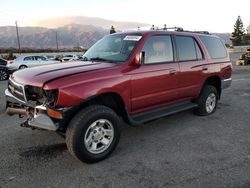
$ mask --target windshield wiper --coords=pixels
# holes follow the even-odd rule
[[[85,55],[83,58],[83,61],[89,61],[89,60]]]
[[[114,61],[102,58],[98,57],[96,57],[88,59],[91,61],[101,61],[110,62],[114,62]]]

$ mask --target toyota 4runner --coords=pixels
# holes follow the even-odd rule
[[[118,33],[106,36],[90,48],[84,55],[84,61],[80,62],[64,63],[45,66],[17,71],[10,77],[6,91],[6,110],[9,115],[17,114],[26,120],[20,126],[36,129],[42,129],[55,131],[66,137],[66,142],[69,152],[80,160],[87,162],[96,162],[102,160],[111,154],[119,142],[120,134],[119,124],[121,120],[131,125],[137,125],[178,112],[189,109],[194,109],[195,114],[202,115],[209,115],[214,112],[223,89],[229,87],[231,83],[232,66],[226,48],[218,37],[205,33],[166,31],[137,31],[133,32]]]

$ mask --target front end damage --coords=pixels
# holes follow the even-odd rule
[[[21,118],[26,120],[20,125],[24,127],[29,127],[33,129],[39,129],[55,131],[63,131],[64,127],[63,123],[64,123],[63,119],[66,118],[67,111],[70,109],[59,108],[61,109],[56,109],[54,105],[57,99],[57,91],[55,90],[45,91],[41,88],[36,87],[32,86],[25,86],[18,83],[11,78],[10,79],[8,85],[8,89],[5,90],[6,102],[6,113],[9,115],[13,115],[17,114]]]

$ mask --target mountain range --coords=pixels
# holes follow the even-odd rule
[[[79,46],[82,46],[83,48],[87,48],[94,44],[98,40],[108,33],[108,31],[100,27],[89,25],[85,25],[72,24],[54,29],[47,28],[41,27],[19,27],[19,31],[20,41],[21,48],[34,48],[38,49],[55,48],[57,47],[57,40],[59,48],[71,48]],[[12,47],[17,48],[17,41],[16,28],[13,26],[7,26],[5,27],[0,27],[0,48],[10,48]]]
[[[58,41],[59,48],[71,48],[80,46],[84,48],[88,48],[92,45],[98,40],[109,33],[109,30],[112,24],[118,32],[119,31],[134,29],[137,29],[137,27],[149,27],[149,24],[133,22],[120,22],[98,18],[84,17],[66,17],[64,18],[53,18],[46,20],[40,20],[35,23],[40,26],[26,27],[19,27],[19,32],[21,48],[32,48],[37,49],[56,48],[57,44],[56,41]],[[0,48],[17,48],[17,43],[16,28],[13,26],[2,26],[0,29]],[[230,34],[220,33],[216,33],[227,43],[231,43],[230,39]]]

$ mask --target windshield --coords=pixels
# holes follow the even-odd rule
[[[138,42],[141,38],[142,36],[137,35],[119,34],[114,34],[116,35],[111,35],[107,36],[100,40],[96,43],[85,53],[83,57],[85,61],[91,60],[113,62],[123,62],[127,60]]]

